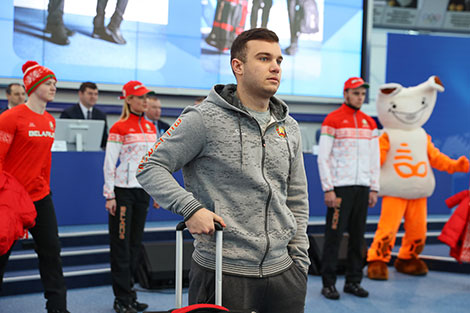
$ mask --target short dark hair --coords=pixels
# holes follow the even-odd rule
[[[83,93],[88,88],[93,90],[97,90],[98,88],[96,84],[92,82],[84,82],[80,85],[79,90],[79,91]]]
[[[24,86],[18,83],[10,83],[6,88],[6,93],[9,95],[11,95],[12,91],[12,87],[15,86],[19,86],[24,88]]]
[[[261,40],[271,42],[279,42],[278,36],[272,31],[266,28],[252,28],[254,29],[247,30],[238,35],[233,42],[231,48],[231,61],[236,58],[244,62],[246,61],[246,45],[248,41],[255,40]]]
[[[157,94],[153,91],[149,91],[151,92],[147,93],[147,98],[153,99],[155,100],[159,100],[159,98]]]

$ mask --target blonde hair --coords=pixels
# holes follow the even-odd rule
[[[132,97],[132,95],[129,95],[129,96],[125,98],[124,103],[122,110],[121,117],[120,115],[120,120],[127,120],[129,118],[130,114],[130,106],[128,102],[127,101],[128,98]]]

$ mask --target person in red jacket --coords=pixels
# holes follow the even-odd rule
[[[66,288],[62,268],[57,221],[50,191],[51,147],[54,141],[55,119],[45,110],[47,103],[54,99],[56,92],[56,76],[51,70],[33,61],[27,61],[22,68],[24,75],[24,85],[29,98],[25,104],[21,104],[3,113],[0,117],[0,171],[5,171],[17,179],[24,187],[34,203],[37,212],[36,225],[29,230],[33,237],[35,244],[35,250],[38,255],[40,276],[44,287],[44,294],[47,301],[46,306],[48,313],[66,313]],[[0,257],[0,271],[4,270],[11,250],[6,254]]]
[[[147,109],[147,94],[151,91],[138,81],[130,81],[123,86],[123,95],[121,99],[125,99],[121,118],[111,127],[107,143],[104,166],[104,183],[103,194],[106,199],[105,207],[109,214],[109,227],[111,262],[111,269],[113,290],[115,297],[114,308],[117,313],[131,313],[146,310],[147,304],[137,302],[136,292],[132,288],[134,275],[137,268],[145,222],[148,210],[150,197],[136,180],[136,171],[141,159],[156,141],[156,127],[144,117],[144,113]],[[119,159],[119,166],[115,165]]]
[[[360,297],[368,297],[368,292],[361,286],[363,261],[362,254],[364,236],[368,206],[375,206],[379,189],[380,158],[377,126],[374,120],[360,110],[365,100],[366,90],[369,86],[361,77],[351,77],[345,82],[343,90],[344,102],[341,107],[327,115],[322,125],[319,146],[318,162],[319,172],[327,210],[325,234],[325,241],[323,247],[321,272],[323,285],[321,293],[328,299],[337,300],[340,296],[335,286],[336,280],[336,268],[338,261],[338,255],[341,239],[346,230],[349,234],[347,264],[345,279],[344,292]]]

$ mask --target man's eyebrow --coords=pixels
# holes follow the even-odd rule
[[[268,52],[258,52],[255,56],[255,57],[262,56],[266,56],[273,57],[273,54],[272,54]],[[281,54],[280,56],[275,59],[282,60],[283,60],[283,56]]]
[[[263,56],[261,55],[267,56],[271,56],[273,55],[268,52],[259,52],[254,56]]]

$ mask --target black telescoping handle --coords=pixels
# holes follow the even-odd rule
[[[184,221],[177,223],[176,230],[178,231],[182,231],[186,229],[187,227],[185,222]],[[223,230],[223,229],[222,225],[218,222],[214,222],[214,224],[216,231],[220,231]]]

